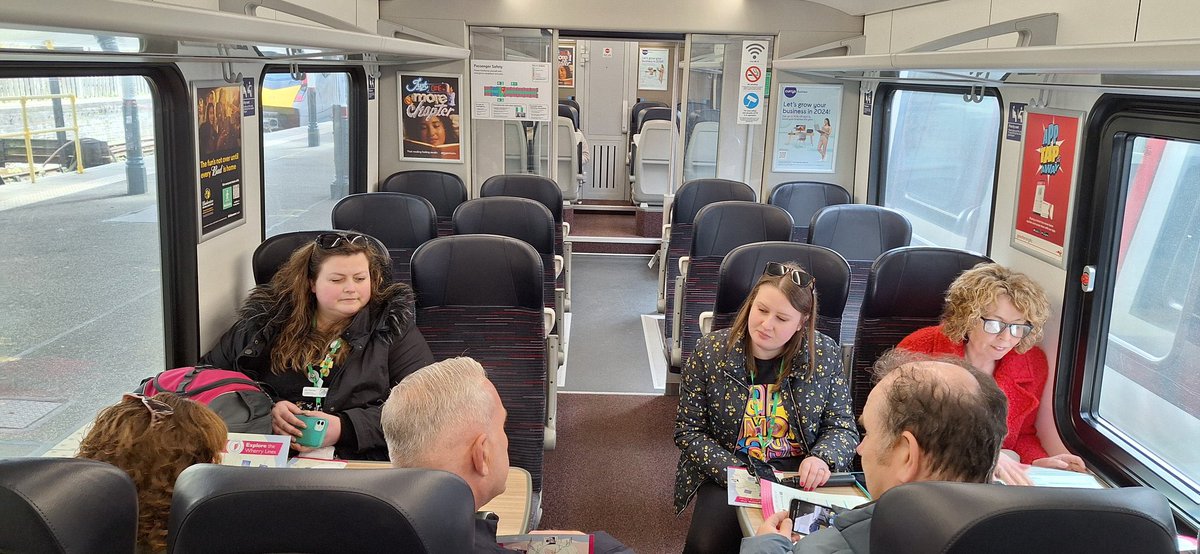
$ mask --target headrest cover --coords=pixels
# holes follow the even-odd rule
[[[778,206],[742,201],[723,201],[707,205],[698,212],[694,222],[694,232],[690,255],[694,258],[705,257],[724,257],[731,249],[747,244],[765,241],[790,241],[792,233],[792,218],[787,212]]]
[[[453,217],[455,233],[460,235],[469,234],[489,234],[516,238],[532,245],[542,255],[554,255],[554,222],[553,217],[547,208],[538,202],[525,198],[502,196],[473,199],[459,206]]]
[[[818,297],[818,314],[826,317],[841,318],[849,292],[850,268],[847,262],[833,250],[819,246],[792,242],[776,241],[748,244],[734,249],[727,254],[721,266],[717,287],[717,297],[714,309],[715,313],[733,313],[737,312],[763,273],[768,262],[782,262],[795,261],[816,279],[816,290]]]
[[[1150,488],[1083,489],[946,482],[918,482],[898,486],[881,495],[874,510],[870,531],[870,551],[899,554],[936,552],[945,553],[993,553],[1010,552],[1058,554],[1103,552],[1174,552],[1176,530],[1171,510],[1164,495]]]
[[[938,318],[941,314],[946,293],[951,283],[964,271],[980,263],[991,262],[989,258],[961,250],[937,247],[913,246],[894,249],[879,256],[873,264],[869,275],[863,304],[861,317],[889,317]]]
[[[523,307],[540,311],[543,305],[543,266],[538,252],[526,242],[508,237],[478,234],[441,237],[427,242],[414,253],[411,264],[412,284],[417,293],[417,307],[457,306]]]
[[[461,178],[454,174],[446,172],[430,170],[411,170],[396,173],[388,177],[379,187],[380,192],[396,192],[412,194],[427,199],[434,207],[439,217],[450,217],[457,205],[467,200],[468,193],[466,187]]]
[[[561,190],[556,182],[547,178],[537,175],[517,174],[495,175],[487,179],[480,188],[480,197],[507,196],[526,198],[540,202],[549,210],[554,217],[555,223],[563,223],[563,202]]]
[[[434,206],[426,199],[416,195],[392,192],[375,192],[349,195],[341,199],[332,209],[332,221],[334,227],[368,234],[380,240],[388,249],[412,249],[437,236],[437,216]]]
[[[671,207],[671,222],[679,224],[692,224],[697,213],[705,206],[714,202],[736,200],[754,202],[756,198],[754,191],[747,184],[736,181],[712,178],[690,180],[677,191]]]

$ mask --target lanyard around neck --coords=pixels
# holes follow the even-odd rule
[[[308,380],[312,383],[314,387],[321,388],[325,377],[328,377],[334,362],[334,358],[336,354],[342,346],[342,340],[340,337],[334,339],[330,344],[327,352],[323,360],[319,363],[316,369],[310,363],[306,369],[306,373]],[[315,400],[316,409],[319,410],[323,398],[319,395]]]

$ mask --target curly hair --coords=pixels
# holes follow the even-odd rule
[[[335,328],[325,331],[315,328],[316,299],[311,287],[325,261],[330,257],[363,254],[367,257],[371,284],[371,298],[366,310],[382,306],[395,295],[402,294],[407,285],[399,282],[392,282],[389,258],[370,239],[366,244],[343,241],[333,248],[319,247],[314,241],[297,249],[277,272],[269,282],[252,290],[243,307],[243,314],[253,311],[247,308],[253,305],[265,308],[271,319],[270,325],[278,328],[271,350],[271,371],[276,374],[291,371],[302,371],[306,365],[322,358],[331,341],[341,335],[350,322],[349,318]],[[343,348],[335,355],[334,364],[340,365],[350,349]]]
[[[944,310],[941,319],[943,332],[952,341],[963,344],[968,334],[1000,296],[1007,296],[1033,328],[1032,332],[1022,338],[1015,348],[1018,353],[1024,353],[1040,342],[1043,335],[1043,327],[1050,314],[1049,302],[1043,289],[1027,276],[995,263],[981,263],[961,274],[951,285],[947,293]]]
[[[155,421],[152,413],[139,397],[128,395],[116,404],[102,409],[80,444],[77,457],[107,462],[125,471],[132,479],[138,490],[138,544],[155,552],[166,550],[167,525],[174,485],[177,477],[185,468],[198,463],[212,463],[218,461],[227,441],[227,429],[224,421],[206,406],[170,393],[159,393],[152,398],[169,406],[174,412]]]
[[[738,342],[742,342],[746,356],[745,366],[753,375],[758,372],[750,348],[751,338],[748,332],[749,317],[753,301],[764,286],[773,286],[782,292],[792,307],[805,316],[804,325],[785,343],[782,354],[784,360],[792,361],[798,354],[805,341],[810,345],[815,345],[815,322],[818,302],[815,282],[807,287],[802,287],[791,281],[791,272],[796,271],[807,273],[797,262],[790,261],[783,264],[787,271],[783,275],[777,276],[763,274],[743,303],[730,329],[726,351],[731,351]],[[816,346],[810,346],[806,371],[810,376],[816,369]],[[787,363],[777,376],[776,385],[780,385],[791,371],[791,363]]]

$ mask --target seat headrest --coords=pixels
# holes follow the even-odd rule
[[[897,211],[877,206],[858,204],[840,204],[822,208],[813,215],[809,231],[809,243],[826,246],[837,251],[848,260],[863,261],[872,261],[884,252],[899,247],[909,245],[911,238],[911,225],[907,218]]]
[[[870,526],[870,551],[899,554],[937,552],[944,553],[990,553],[1011,552],[1057,554],[1106,552],[1175,552],[1176,529],[1170,507],[1165,497],[1153,489],[1138,487],[1110,489],[1081,489],[945,482],[918,482],[897,486],[882,495],[876,505]]]
[[[459,235],[474,234],[489,234],[515,238],[530,244],[542,255],[554,255],[554,220],[548,209],[538,202],[525,198],[498,196],[470,200],[462,204],[455,212],[453,218],[455,234]]]
[[[940,247],[912,246],[894,249],[880,255],[873,264],[868,277],[861,317],[879,318],[884,317],[938,318],[942,311],[946,293],[951,283],[964,271],[978,264],[992,262],[989,258],[961,250]]]
[[[380,240],[387,248],[398,249],[406,248],[411,249],[437,236],[437,215],[434,207],[427,199],[411,194],[391,192],[375,192],[349,195],[341,199],[332,209],[332,222],[334,227],[368,234]]]
[[[461,178],[454,174],[446,172],[430,170],[411,170],[398,172],[390,176],[380,185],[378,190],[382,192],[395,192],[412,194],[427,199],[434,207],[439,217],[450,217],[457,206],[467,200],[468,195],[466,187]]]
[[[507,196],[526,198],[540,202],[548,209],[554,217],[555,223],[563,223],[563,202],[561,190],[556,182],[545,177],[537,175],[517,174],[506,174],[493,176],[485,180],[480,190],[480,197]]]
[[[571,120],[575,130],[579,130],[579,114],[577,110],[574,106],[564,103],[561,99],[558,108],[558,116],[562,117],[566,117]]]
[[[315,240],[317,236],[323,233],[343,233],[347,231],[333,230],[313,230],[284,233],[269,237],[261,243],[256,248],[252,256],[252,269],[256,285],[261,285],[268,282],[297,249]],[[376,246],[390,265],[390,256],[385,245],[379,240],[371,237]],[[390,281],[391,275],[385,275],[385,282]]]
[[[818,298],[818,313],[823,316],[836,318],[842,316],[849,291],[850,268],[846,260],[833,250],[819,246],[792,242],[776,241],[749,244],[735,248],[726,255],[722,263],[717,284],[717,297],[714,308],[715,313],[733,313],[737,312],[763,273],[768,262],[782,262],[795,261],[816,279],[816,290]]]
[[[184,470],[176,482],[170,515],[169,547],[172,552],[227,552],[231,545],[244,552],[372,552],[386,544],[389,550],[420,553],[469,551],[472,545],[474,501],[470,487],[456,475],[444,471],[421,469],[325,470],[240,467],[202,464]]]
[[[850,193],[844,188],[835,184],[811,181],[799,181],[779,184],[772,191],[769,197],[769,203],[783,208],[792,214],[796,226],[808,228],[812,218],[816,211],[827,206],[841,204],[849,204],[851,200]]]
[[[784,210],[776,206],[744,201],[723,201],[706,205],[698,212],[694,221],[693,239],[690,254],[693,258],[704,257],[723,257],[733,249],[746,244],[767,241],[790,241],[792,232],[792,217]]]
[[[544,276],[541,258],[536,250],[526,242],[516,239],[494,235],[477,234],[441,237],[427,242],[414,252],[411,264],[412,283],[416,292],[418,308],[441,306],[467,306],[520,307],[541,310],[543,303],[543,284]]]
[[[754,191],[744,183],[730,180],[713,178],[705,178],[692,180],[683,184],[676,193],[671,209],[671,222],[678,224],[693,224],[696,215],[703,207],[711,203],[722,201],[735,200],[754,202],[756,198]]]
[[[135,485],[124,471],[107,463],[86,459],[64,458],[15,458],[0,461],[0,549],[4,552],[120,553],[134,552],[137,537],[138,498]]]

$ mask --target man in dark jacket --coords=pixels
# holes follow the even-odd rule
[[[861,455],[868,492],[876,499],[894,487],[909,482],[938,480],[981,483],[988,482],[1007,431],[1006,421],[1007,403],[1003,393],[992,379],[958,358],[938,358],[896,350],[882,357],[874,366],[878,382],[868,397],[861,419],[866,432],[856,451]],[[792,543],[792,522],[784,511],[773,514],[758,529],[755,537],[743,539],[740,554],[825,553],[869,553],[871,517],[875,506],[871,504],[837,515],[833,525]]]
[[[392,465],[398,467],[438,469],[454,473],[463,479],[471,489],[477,510],[505,491],[509,471],[508,442],[504,427],[507,412],[494,386],[479,363],[471,358],[462,357],[444,360],[419,369],[394,387],[383,407],[382,424]],[[496,545],[498,519],[492,514],[476,513],[473,553],[513,552]],[[594,533],[594,553],[601,554],[632,552],[606,533]]]

